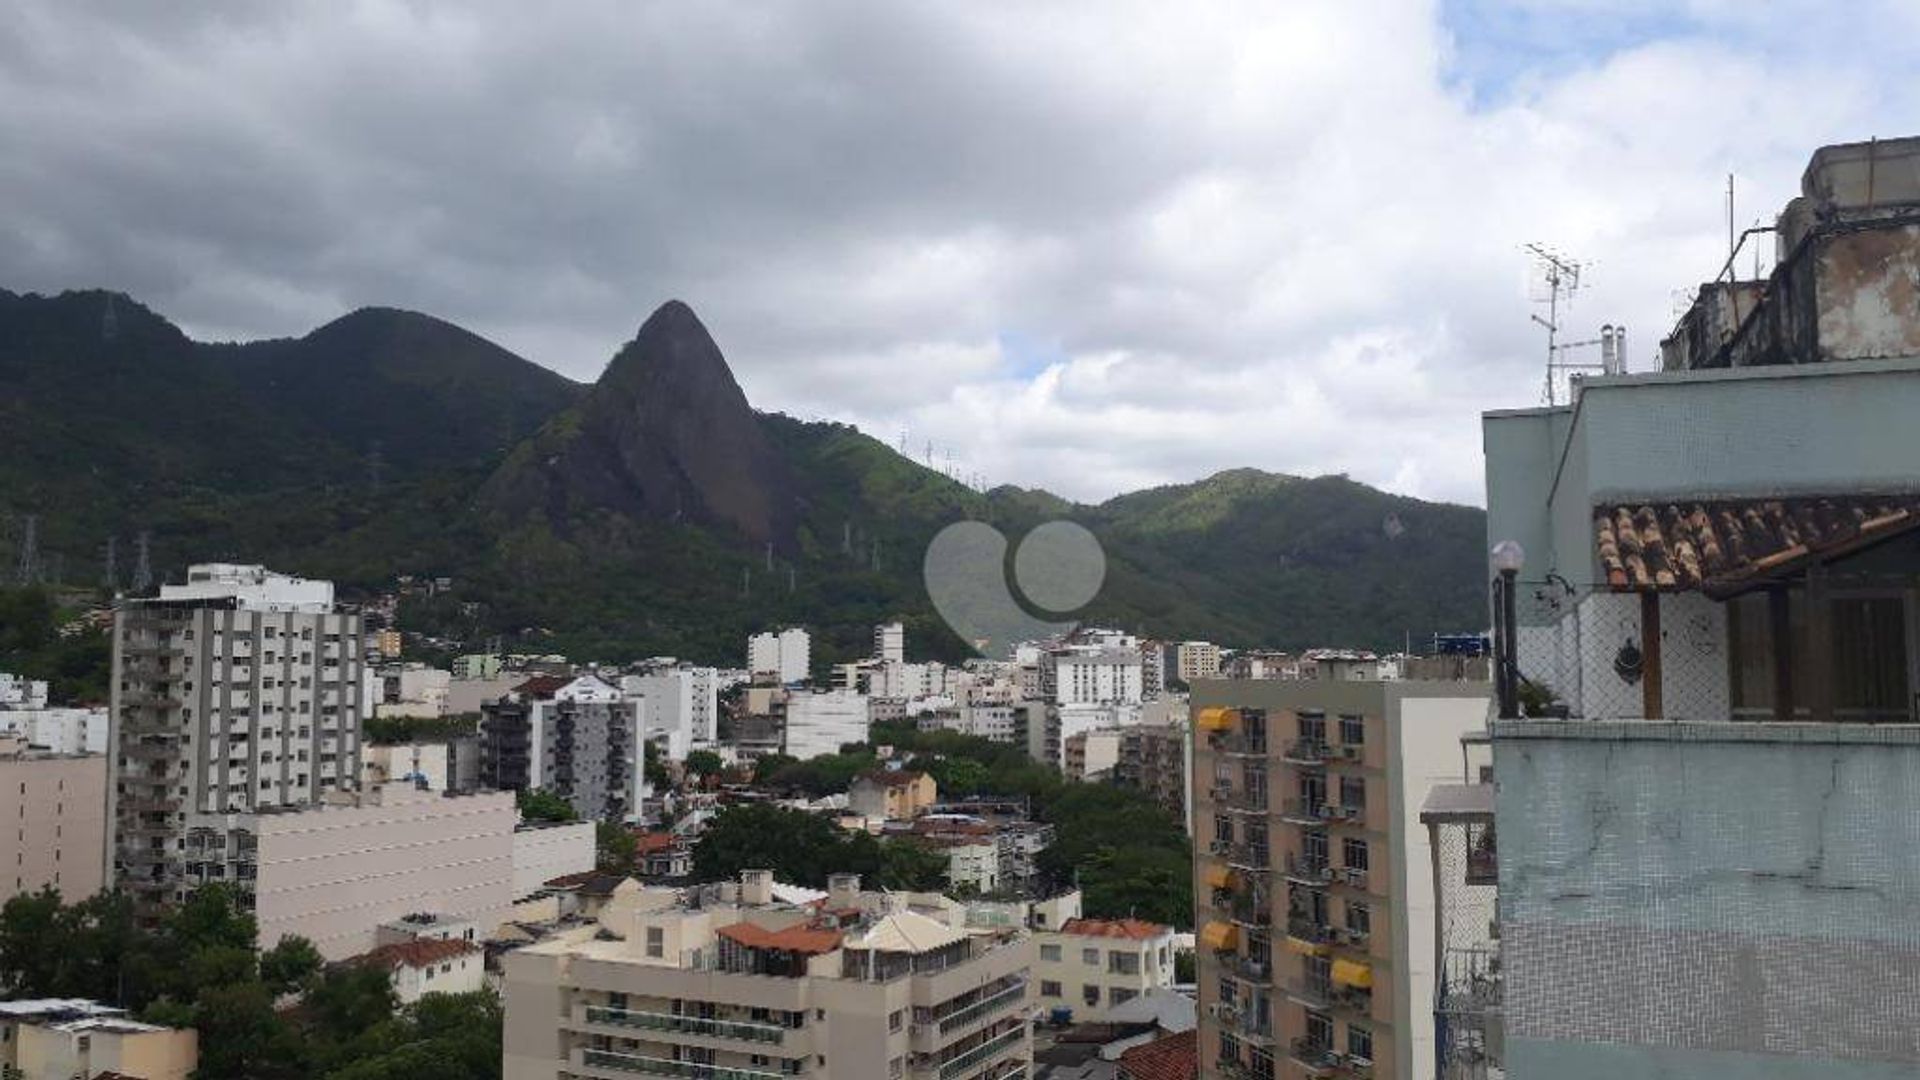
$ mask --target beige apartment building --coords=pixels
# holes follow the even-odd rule
[[[1021,927],[970,928],[960,905],[861,890],[856,875],[836,875],[824,899],[801,904],[779,902],[771,872],[746,871],[740,881],[680,890],[641,887],[613,898],[593,925],[505,956],[505,1080],[625,1080],[634,1076],[774,1080],[795,1077],[841,1080],[1009,1080],[1030,1075],[1031,1041],[1026,1015],[1033,941]]]
[[[1080,1022],[1107,1022],[1110,1010],[1154,990],[1170,988],[1175,983],[1174,928],[1136,919],[1092,919],[1075,917],[1054,929],[1035,929],[1036,957],[1033,974],[1038,987],[1036,1001],[1043,1009],[1070,1008],[1073,1019]]]
[[[1430,786],[1459,779],[1462,735],[1485,725],[1489,688],[1479,682],[1212,680],[1193,687],[1194,789],[1201,1076],[1210,1080],[1266,1080],[1314,1077],[1425,1078],[1433,1076],[1433,890],[1427,835],[1417,816]]]
[[[70,755],[31,750],[19,739],[0,736],[0,898],[54,887],[70,902],[93,896],[103,888],[107,840],[106,792],[108,759],[103,755]]]
[[[221,867],[226,857],[241,858],[254,896],[260,944],[267,948],[289,933],[307,937],[327,960],[342,960],[374,949],[380,924],[423,913],[465,921],[488,933],[506,917],[513,903],[516,808],[511,792],[465,794],[425,791],[405,783],[384,785],[313,809],[219,819],[204,828],[192,818],[186,844],[190,860],[230,835],[246,838],[251,850],[189,864],[189,880],[200,881],[202,871]]]
[[[0,1002],[0,1069],[21,1080],[67,1080],[110,1076],[141,1080],[188,1080],[198,1064],[197,1032],[192,1029],[177,1029],[128,1019],[122,1010],[82,999],[41,999]]]

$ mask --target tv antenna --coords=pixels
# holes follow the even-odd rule
[[[1547,331],[1546,368],[1543,398],[1547,406],[1558,405],[1558,386],[1564,374],[1579,371],[1598,371],[1611,374],[1624,370],[1624,327],[1604,326],[1599,337],[1580,341],[1563,342],[1559,340],[1561,308],[1571,306],[1574,295],[1579,291],[1587,264],[1577,262],[1538,243],[1527,243],[1524,248],[1532,255],[1546,294],[1534,297],[1534,303],[1547,305],[1546,317],[1534,312],[1530,319]],[[1574,351],[1599,346],[1602,359],[1597,363],[1571,360]]]

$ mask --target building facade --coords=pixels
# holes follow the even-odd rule
[[[602,908],[595,930],[529,946],[505,956],[505,1079],[516,1080],[631,1076],[723,1076],[733,1080],[780,1080],[791,1077],[926,1080],[1004,1080],[1027,1075],[1033,1054],[1026,1016],[1033,943],[1022,929],[974,930],[951,921],[953,905],[916,911],[903,896],[861,891],[856,877],[836,876],[822,903],[798,905],[777,901],[771,873],[748,870],[740,882],[685,891],[651,888],[631,891]]]
[[[481,707],[480,770],[483,787],[512,791],[543,789],[566,798],[578,815],[589,820],[620,821],[637,816],[646,795],[643,762],[645,700],[630,697],[593,675],[571,678],[545,676],[527,680],[508,695]]]
[[[1183,682],[1190,684],[1197,680],[1219,677],[1221,660],[1218,645],[1203,641],[1186,641],[1175,645],[1176,676]]]
[[[489,931],[505,918],[514,900],[516,806],[508,792],[465,794],[422,791],[409,784],[390,784],[313,809],[221,818],[191,828],[186,838],[189,882],[222,881],[217,872],[237,862],[246,872],[240,881],[252,890],[260,945],[269,948],[287,934],[305,936],[328,960],[342,960],[374,948],[379,925],[423,912],[460,919]],[[238,836],[246,842],[238,852],[214,847],[222,839]]]
[[[69,903],[88,898],[105,888],[108,844],[107,791],[110,760],[102,754],[70,755],[30,749],[16,739],[0,738],[0,819],[12,827],[0,827],[0,898],[56,888]],[[4,860],[10,851],[15,859]]]
[[[756,684],[794,685],[808,680],[811,668],[811,637],[805,629],[787,628],[776,632],[763,632],[749,637],[747,654],[749,678]]]
[[[1393,1080],[1433,1076],[1433,886],[1426,834],[1416,818],[1430,786],[1460,779],[1460,736],[1485,726],[1489,689],[1482,683],[1204,680],[1193,687],[1194,805],[1202,1077],[1214,1078],[1372,1077]]]
[[[874,649],[873,658],[882,663],[893,663],[897,664],[905,662],[905,637],[903,624],[897,621],[876,625],[874,632]]]
[[[107,800],[114,832],[110,877],[146,910],[183,899],[188,888],[184,842],[190,818],[313,806],[332,793],[356,790],[361,776],[360,729],[365,707],[360,616],[333,605],[331,584],[277,575],[260,567],[217,564],[190,567],[187,585],[162,585],[158,599],[124,602],[115,613],[110,738],[116,757]],[[237,863],[227,868],[243,902],[252,900],[250,886]],[[235,851],[243,839],[235,835],[222,846]]]
[[[1074,918],[1053,929],[1035,930],[1034,977],[1037,988],[1036,1003],[1044,1009],[1068,1008],[1075,1022],[1106,1023],[1111,1010],[1153,990],[1172,988],[1175,981],[1174,928],[1134,919],[1113,920]]]
[[[23,1080],[70,1080],[74,1077],[124,1077],[133,1080],[189,1080],[198,1065],[198,1035],[194,1029],[169,1027],[132,1020],[124,1010],[81,999],[38,999],[0,1002],[0,1071]]]
[[[836,690],[832,691],[796,691],[787,696],[784,712],[783,753],[802,760],[821,755],[835,754],[843,744],[867,742],[870,732],[869,698],[853,691]]]

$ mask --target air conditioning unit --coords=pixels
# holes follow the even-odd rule
[[[1215,840],[1210,843],[1209,851],[1212,855],[1226,855],[1229,851],[1231,846],[1228,842],[1220,840]]]
[[[1340,746],[1339,751],[1341,758],[1350,761],[1360,761],[1363,755],[1363,747],[1355,745],[1348,744]]]

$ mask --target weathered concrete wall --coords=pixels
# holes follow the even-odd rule
[[[1500,722],[1495,731],[1502,948],[1506,974],[1509,1075],[1520,1080],[1626,1076],[1877,1077],[1914,1074],[1920,1063],[1920,730],[1894,726],[1575,722]]]

